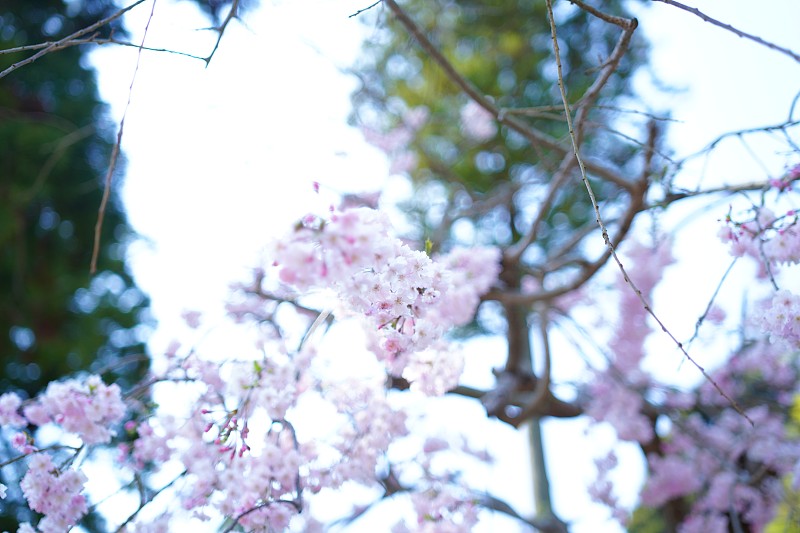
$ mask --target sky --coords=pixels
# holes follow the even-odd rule
[[[323,210],[340,192],[384,189],[385,198],[397,198],[410,192],[402,178],[387,176],[389,166],[382,154],[365,143],[360,133],[346,125],[354,80],[343,73],[357,55],[362,38],[375,31],[349,15],[372,3],[364,0],[262,0],[262,7],[231,23],[208,69],[200,61],[168,53],[144,53],[135,79],[122,144],[127,160],[122,196],[132,225],[142,238],[130,246],[129,262],[138,284],[151,296],[153,312],[160,324],[150,344],[154,354],[164,350],[182,324],[180,314],[187,309],[201,309],[210,322],[218,318],[228,285],[261,259],[261,246],[286,230],[294,219],[310,210]],[[652,42],[652,75],[641,75],[637,84],[654,111],[670,110],[674,119],[665,140],[678,156],[695,152],[723,132],[785,121],[790,103],[800,86],[800,69],[795,61],[701,21],[693,15],[662,3],[635,4],[641,30]],[[668,271],[666,283],[681,290],[656,296],[664,320],[682,338],[687,338],[728,261],[711,225],[726,211],[724,203],[700,217],[696,204],[679,208],[659,222],[668,228],[688,217],[710,230],[693,232],[690,239],[677,239],[675,252],[682,264]],[[551,451],[550,468],[556,510],[563,518],[576,521],[575,531],[618,531],[602,508],[588,506],[577,494],[593,477],[591,459],[613,444],[613,435],[599,428],[588,439],[582,422],[546,423],[546,447]],[[794,0],[770,0],[768,9],[749,0],[704,1],[692,4],[712,16],[794,50],[800,50],[800,4]],[[687,167],[681,179],[688,185],[701,181],[707,186],[764,178],[766,173],[778,174],[789,163],[773,144],[754,141],[750,146],[764,157],[748,157],[742,143],[726,143],[715,156]],[[209,24],[187,3],[158,0],[147,36],[147,45],[206,55],[215,38],[211,32],[197,30]],[[523,510],[530,510],[530,490],[517,465],[525,453],[522,436],[497,424],[486,424],[504,443],[498,468],[485,476],[485,487],[500,490]],[[121,119],[137,57],[133,49],[102,47],[94,53],[103,98],[111,104],[114,118]],[[691,372],[668,343],[655,339],[653,368],[692,381]],[[628,455],[619,480],[627,488],[623,500],[631,506],[643,473],[634,453]],[[151,12],[148,5],[133,10],[125,22],[138,37]],[[499,353],[498,346],[475,344],[469,348],[474,354]],[[678,90],[666,95],[653,90],[654,78]],[[314,181],[321,183],[319,195],[311,190]],[[698,227],[683,224],[682,232]]]

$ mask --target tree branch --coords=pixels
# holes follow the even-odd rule
[[[678,8],[693,14],[705,21],[719,27],[731,32],[738,36],[755,42],[773,50],[777,51],[790,57],[800,63],[800,55],[787,48],[782,47],[767,41],[757,36],[739,30],[731,25],[719,21],[707,15],[696,8],[688,6],[674,0],[651,0],[655,2],[661,2]]]
[[[13,64],[0,73],[0,80],[22,66],[29,64],[39,59],[50,52],[74,45],[70,43],[110,23],[119,18],[127,12],[146,1],[144,0],[136,0],[133,4],[120,10],[114,14],[98,21],[93,24],[75,32],[60,40],[50,44],[35,54],[23,60]]]
[[[94,275],[97,270],[97,263],[99,255],[101,235],[105,212],[106,207],[110,196],[112,179],[113,175],[120,152],[125,120],[131,101],[134,86],[140,65],[144,43],[154,14],[155,4],[154,0],[147,21],[141,43],[138,50],[136,63],[129,88],[127,101],[123,113],[118,130],[116,142],[113,147],[108,169],[105,177],[103,194],[100,205],[98,209],[98,218],[95,226],[93,247],[90,268],[90,275]],[[119,15],[125,11],[120,11]],[[41,53],[48,49],[44,49]]]
[[[601,230],[605,244],[610,254],[614,259],[623,275],[626,282],[638,297],[647,313],[654,318],[664,333],[668,335],[685,356],[701,373],[706,380],[712,384],[720,395],[726,399],[735,410],[753,425],[753,421],[741,408],[736,401],[723,391],[717,383],[695,359],[690,356],[682,344],[666,327],[661,320],[657,317],[642,293],[630,278],[616,253],[615,246],[608,235],[608,231],[602,219],[597,201],[590,183],[586,175],[586,170],[580,154],[569,108],[563,79],[561,62],[555,22],[552,7],[552,0],[546,0],[548,18],[550,23],[553,48],[557,66],[558,82],[565,110],[566,119],[574,152],[581,170],[582,178],[594,208],[597,222]]]

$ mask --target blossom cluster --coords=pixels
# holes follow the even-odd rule
[[[756,318],[763,331],[769,334],[771,341],[784,345],[787,349],[794,350],[800,349],[800,296],[793,294],[787,290],[781,290],[776,292],[770,301],[763,304],[761,312]]]
[[[598,372],[588,387],[587,393],[590,399],[586,407],[586,413],[595,420],[608,422],[615,428],[620,438],[645,443],[650,442],[654,436],[652,422],[644,412],[645,404],[645,391],[650,385],[650,378],[640,368],[645,353],[644,343],[651,330],[647,323],[649,316],[637,293],[633,291],[625,277],[620,272],[616,281],[621,300],[619,305],[620,313],[609,347],[613,355],[608,367]],[[637,243],[626,253],[630,258],[629,270],[643,298],[649,300],[666,267],[673,262],[669,244],[666,240],[653,249]]]
[[[773,268],[782,264],[795,264],[800,263],[800,226],[798,226],[798,212],[794,209],[790,209],[781,215],[777,215],[771,210],[762,206],[755,211],[755,216],[743,221],[735,221],[729,214],[726,220],[726,225],[721,228],[718,234],[721,240],[730,245],[730,253],[736,257],[748,256],[756,260],[764,269]]]
[[[734,406],[717,391],[712,383],[704,383],[685,407],[670,413],[672,429],[658,453],[647,456],[651,474],[642,493],[642,500],[645,505],[660,506],[673,499],[689,497],[694,501],[681,532],[727,532],[733,516],[757,529],[764,527],[774,516],[775,509],[784,497],[783,479],[790,476],[800,460],[800,446],[791,436],[790,422],[787,417],[797,392],[798,368],[786,352],[775,345],[760,342],[735,354],[726,365],[710,376],[730,397],[742,403]]]
[[[37,525],[39,531],[46,533],[60,533],[66,531],[80,519],[88,510],[86,497],[81,493],[87,478],[82,472],[71,468],[59,469],[53,463],[49,454],[35,454],[28,463],[28,471],[20,482],[20,486],[28,502],[31,509],[44,515]],[[20,531],[33,530],[32,526],[24,523]]]
[[[24,402],[16,393],[6,393],[0,396],[0,426],[12,428],[56,424],[64,431],[74,434],[85,445],[109,443],[115,434],[114,428],[128,412],[119,388],[116,384],[107,385],[95,374],[83,380],[74,379],[61,382],[52,382],[36,400]],[[31,509],[44,515],[37,525],[38,530],[47,533],[56,533],[66,531],[77,522],[88,510],[86,498],[82,493],[86,477],[82,472],[69,466],[59,467],[54,464],[51,455],[36,448],[32,443],[32,437],[22,432],[16,432],[12,439],[12,444],[20,453],[29,456],[28,470],[20,482],[20,488]],[[31,524],[23,524],[20,531],[24,532],[35,531]]]
[[[68,432],[76,434],[86,444],[108,443],[114,434],[113,425],[120,421],[126,412],[126,407],[122,399],[119,386],[115,384],[107,385],[98,376],[94,375],[83,381],[73,379],[61,382],[51,382],[42,395],[32,402],[27,402],[24,406],[21,398],[16,393],[6,393],[0,396],[0,425],[21,427],[29,424],[40,426],[50,423],[56,423]]]
[[[308,513],[311,497],[327,489],[338,489],[346,483],[373,484],[391,445],[408,433],[405,411],[389,400],[384,374],[376,378],[329,379],[321,368],[314,344],[304,341],[292,348],[274,312],[279,305],[295,306],[297,318],[311,322],[318,316],[289,295],[277,299],[259,290],[266,275],[302,294],[324,289],[335,291],[342,316],[357,316],[367,331],[367,347],[391,375],[409,380],[412,388],[428,395],[441,395],[456,386],[463,366],[462,354],[443,338],[448,329],[472,321],[482,294],[490,289],[499,274],[499,253],[495,248],[455,249],[434,259],[391,236],[388,218],[372,209],[360,208],[333,212],[327,219],[309,216],[273,247],[273,267],[257,270],[253,282],[237,287],[247,298],[229,306],[230,318],[245,331],[255,332],[251,351],[223,361],[206,357],[196,346],[187,351],[176,342],[167,349],[165,368],[154,374],[125,402],[118,385],[107,385],[97,376],[52,383],[38,397],[25,401],[13,392],[0,396],[0,424],[5,427],[57,425],[79,442],[71,447],[37,447],[37,433],[18,432],[12,441],[29,468],[19,484],[30,508],[44,515],[36,525],[24,524],[20,532],[62,532],[77,524],[89,509],[79,453],[96,445],[115,444],[119,465],[137,474],[149,494],[168,490],[181,508],[164,511],[153,521],[143,515],[123,525],[128,532],[170,530],[173,512],[201,522],[224,517],[248,531],[282,531],[292,527],[312,531],[315,523]],[[447,478],[425,489],[416,500],[426,527],[436,529],[449,522],[467,531],[477,515],[468,497],[450,490]],[[145,389],[168,386],[185,401],[184,414],[148,409],[135,398]],[[300,414],[310,404],[326,410],[328,431],[324,438],[312,437]],[[197,313],[184,313],[188,325],[197,330],[205,323]],[[184,470],[174,478],[176,463]]]
[[[499,251],[495,248],[456,249],[433,260],[425,252],[414,250],[388,233],[390,225],[385,215],[365,207],[333,213],[329,220],[309,216],[290,234],[275,244],[274,258],[281,280],[301,291],[313,288],[334,288],[347,312],[360,316],[367,324],[366,330],[370,335],[370,347],[392,375],[401,376],[415,354],[434,346],[448,329],[468,322],[474,315],[482,294],[488,290],[499,273]]]
[[[686,506],[687,512],[678,530],[682,533],[724,533],[745,524],[759,531],[774,517],[777,506],[785,497],[784,479],[796,477],[800,463],[800,444],[791,435],[789,414],[798,391],[798,365],[792,354],[798,347],[797,319],[800,300],[788,291],[779,291],[755,313],[756,324],[771,338],[752,343],[732,356],[724,366],[710,374],[710,378],[694,391],[679,391],[659,382],[641,367],[644,353],[644,340],[650,331],[644,306],[630,287],[627,296],[622,292],[620,322],[610,343],[614,356],[607,369],[598,372],[588,388],[587,414],[614,427],[620,439],[639,442],[646,451],[649,476],[640,496],[643,506],[658,508],[673,505]],[[665,266],[672,261],[667,249],[647,253],[637,246],[629,254],[631,261],[628,269],[645,299],[649,300]],[[617,463],[611,459],[598,462],[598,478],[590,488],[590,495],[597,501],[608,505],[619,520],[625,520],[607,473]]]

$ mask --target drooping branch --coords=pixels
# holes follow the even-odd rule
[[[647,313],[653,317],[663,332],[669,336],[684,355],[701,373],[706,380],[711,383],[720,395],[726,399],[735,410],[753,425],[753,421],[741,408],[736,401],[727,394],[698,362],[688,353],[683,345],[671,332],[656,315],[641,291],[630,278],[616,252],[614,243],[610,238],[607,229],[600,213],[599,205],[587,176],[585,166],[580,154],[580,149],[577,139],[566,94],[559,49],[555,19],[552,7],[552,0],[546,0],[547,9],[558,76],[558,84],[565,110],[566,120],[573,149],[581,171],[581,176],[586,188],[595,212],[597,222],[601,230],[604,241],[609,253],[613,257],[624,277],[625,281],[631,288],[639,299]]]
[[[777,51],[790,57],[800,63],[800,55],[787,48],[774,44],[759,37],[742,31],[729,24],[721,22],[705,14],[698,9],[681,3],[675,0],[651,0],[655,2],[661,2],[678,8],[693,14],[704,20],[704,21],[731,32],[740,37],[750,40],[773,50]]]
[[[98,210],[98,218],[95,226],[93,247],[90,268],[90,275],[94,275],[97,270],[97,263],[99,255],[102,228],[107,204],[110,198],[112,179],[120,152],[125,120],[131,101],[134,86],[139,69],[145,40],[153,18],[155,7],[155,2],[154,0],[145,27],[141,42],[138,48],[137,59],[129,87],[127,100],[119,126],[116,141],[113,147],[109,163],[104,182],[104,189],[102,198]]]

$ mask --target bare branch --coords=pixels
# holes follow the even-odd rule
[[[90,266],[90,275],[94,275],[97,270],[97,263],[99,254],[101,235],[105,211],[110,195],[112,178],[120,152],[125,120],[130,105],[133,89],[140,65],[144,43],[154,14],[155,4],[154,0],[147,21],[142,39],[137,55],[137,59],[128,92],[128,96],[124,111],[121,119],[116,141],[112,151],[108,169],[105,177],[104,190],[101,202],[98,211],[98,218],[95,227],[93,248]],[[46,49],[39,53],[45,53]]]
[[[595,211],[596,221],[600,227],[605,244],[609,252],[614,259],[623,275],[626,282],[638,297],[645,309],[656,321],[664,333],[668,335],[689,361],[699,370],[706,380],[712,384],[720,395],[726,399],[735,410],[753,425],[753,421],[741,408],[736,401],[727,394],[695,359],[689,355],[683,345],[666,327],[661,320],[657,317],[640,290],[633,282],[624,268],[616,252],[614,244],[609,237],[607,229],[602,219],[597,201],[590,183],[586,175],[586,170],[580,152],[572,120],[563,79],[559,47],[556,32],[556,27],[552,7],[552,0],[546,0],[554,52],[556,60],[558,76],[558,83],[564,106],[568,128],[573,147],[581,172],[582,178]]]
[[[751,40],[766,47],[786,55],[800,63],[800,55],[787,48],[782,47],[767,41],[759,37],[742,31],[728,24],[719,21],[707,15],[696,8],[688,6],[674,0],[651,0],[655,2],[661,2],[678,8],[693,14],[697,16],[703,20],[733,33],[740,37]]]
[[[549,520],[538,518],[527,519],[522,516],[506,502],[490,494],[480,494],[477,498],[478,504],[487,509],[497,512],[505,514],[522,522],[529,525],[540,532],[544,533],[563,532],[563,527],[554,530],[554,524]]]
[[[205,62],[205,58],[196,55],[181,51],[163,48],[148,47],[126,41],[119,40],[112,37],[108,38],[99,38],[96,34],[86,38],[63,42],[47,42],[22,46],[0,50],[0,55],[15,53],[23,51],[40,50],[50,47],[57,46],[58,50],[67,48],[73,46],[77,46],[89,44],[101,45],[110,44],[115,44],[120,46],[140,48],[147,51],[166,53],[178,55],[200,60]]]
[[[119,18],[127,12],[146,1],[144,0],[136,0],[133,4],[120,10],[114,14],[98,21],[91,25],[79,30],[60,40],[50,44],[35,54],[23,60],[13,64],[0,73],[0,80],[22,66],[29,64],[39,59],[45,55],[53,51],[71,46],[73,46],[72,42],[85,35],[89,34]]]
[[[634,32],[638,25],[637,19],[626,19],[605,14],[584,4],[578,0],[570,0],[585,10],[598,17],[621,27],[623,32],[610,56],[604,63],[598,77],[586,91],[575,106],[577,110],[575,121],[577,145],[581,145],[585,122],[589,112],[596,102],[601,90],[605,87],[611,76],[617,69],[622,58],[627,52]]]
[[[719,281],[704,311],[697,321],[695,326],[695,330],[692,336],[685,344],[687,347],[698,337],[700,328],[702,324],[708,315],[713,305],[715,300],[719,293],[723,284],[729,275],[739,258],[735,256]]]
[[[360,9],[356,12],[348,16],[350,17],[347,18],[352,18],[357,16],[364,12],[365,12],[371,9],[381,3],[384,0],[377,0],[377,1],[370,5],[365,8]]]
[[[207,68],[211,61],[211,60],[219,47],[221,41],[224,33],[228,25],[234,18],[238,18],[238,9],[240,0],[233,0],[227,16],[219,26],[213,28],[218,34],[216,42],[211,52],[204,60]]]
[[[126,526],[131,523],[144,508],[148,504],[154,500],[157,496],[187,475],[188,471],[184,470],[173,479],[157,490],[148,497],[146,497],[142,493],[142,500],[136,510],[124,520],[115,531],[115,533],[119,533],[125,530]]]
[[[760,133],[768,133],[777,131],[784,132],[788,129],[800,124],[800,120],[794,120],[790,119],[782,123],[765,126],[750,128],[727,132],[717,137],[702,149],[683,158],[679,163],[682,164],[689,160],[702,155],[714,149],[719,144],[726,139],[732,137],[741,137],[745,135]]]

